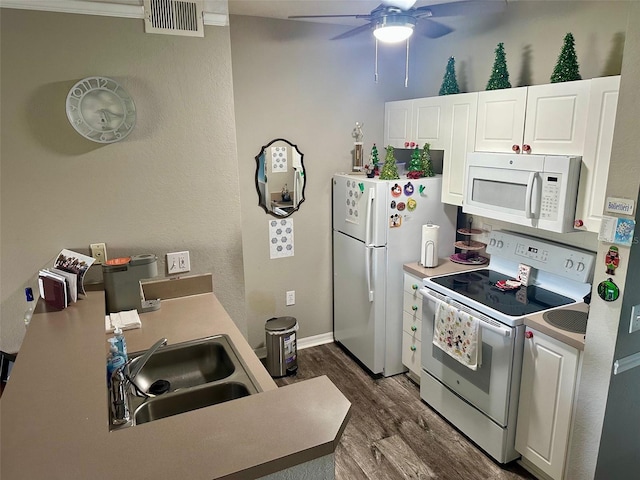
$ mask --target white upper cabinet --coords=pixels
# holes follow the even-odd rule
[[[447,104],[446,97],[428,97],[414,100],[412,117],[413,133],[407,141],[416,143],[418,148],[422,148],[425,143],[429,143],[431,149],[443,150],[447,144],[448,133],[447,128]]]
[[[385,103],[384,138],[384,147],[391,145],[395,148],[404,148],[405,142],[410,141],[409,138],[413,135],[412,122],[412,109],[414,100],[404,100]]]
[[[493,152],[513,152],[512,145],[521,145],[523,141],[527,87],[478,92],[476,136],[475,150]]]
[[[445,133],[443,168],[443,184],[441,198],[443,203],[461,206],[463,198],[463,187],[465,183],[465,164],[467,153],[473,152],[476,138],[476,121],[478,93],[473,93],[450,95],[442,97],[446,103],[446,108],[444,109]]]
[[[582,159],[579,190],[576,210],[575,225],[577,229],[595,232],[599,232],[606,194],[606,189],[617,107],[620,76],[596,78],[591,80],[590,100],[586,132],[585,146]]]
[[[589,105],[589,92],[590,80],[579,81],[479,92],[476,142],[475,150],[480,151],[517,153],[582,155],[585,141],[587,117]]]

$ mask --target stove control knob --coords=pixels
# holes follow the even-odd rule
[[[576,268],[578,272],[584,271],[585,267],[585,264],[582,262],[578,262],[577,266]]]
[[[573,260],[569,259],[567,259],[565,263],[565,268],[569,269],[573,268],[574,263]]]
[[[528,339],[533,338],[533,336],[534,336],[532,331],[526,331],[525,333],[525,337]]]
[[[504,244],[502,240],[498,240],[497,243],[497,248],[503,248]]]
[[[491,246],[495,246],[496,244],[496,240],[495,238],[491,238],[489,242],[490,247]]]

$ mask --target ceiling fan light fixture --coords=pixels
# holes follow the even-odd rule
[[[398,43],[406,40],[412,35],[414,27],[416,23],[416,19],[413,17],[405,15],[396,15],[392,16],[382,16],[376,23],[373,33],[377,40],[384,43]]]

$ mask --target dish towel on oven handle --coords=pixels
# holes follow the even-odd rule
[[[481,354],[481,330],[478,319],[467,313],[457,309],[439,300],[434,323],[434,329],[433,344],[459,362],[472,370],[477,370],[482,363]]]

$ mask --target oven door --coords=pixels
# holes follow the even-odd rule
[[[509,414],[509,401],[511,394],[512,376],[514,371],[519,371],[521,360],[514,358],[516,341],[523,341],[523,326],[515,327],[507,326],[454,302],[450,302],[458,308],[462,308],[481,321],[482,362],[475,371],[456,361],[433,343],[434,322],[437,310],[438,300],[447,300],[445,296],[426,288],[422,288],[423,299],[422,346],[422,368],[460,397],[482,412],[502,427],[506,427]]]

